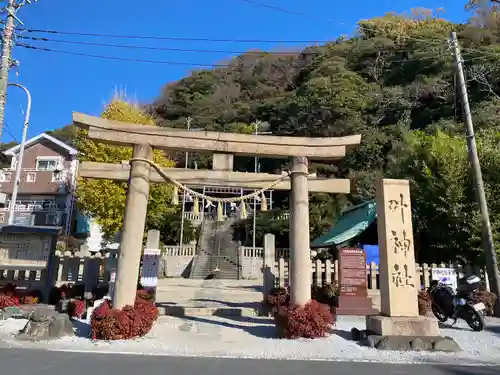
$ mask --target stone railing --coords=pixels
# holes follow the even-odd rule
[[[166,257],[178,256],[185,257],[195,257],[196,245],[192,244],[187,245],[187,244],[183,246],[171,245],[166,245],[163,250],[162,252],[165,258]]]
[[[262,247],[254,247],[256,248],[243,246],[241,247],[240,248],[240,258],[263,258],[264,254],[264,248]],[[288,259],[289,255],[289,249],[285,248],[279,248],[275,250],[275,252],[277,259],[282,258]]]
[[[203,219],[203,212],[196,214],[192,212],[184,212],[184,219],[196,222],[198,221],[202,221]]]
[[[80,252],[75,253],[56,251],[55,254],[45,261],[41,260],[35,264],[0,264],[0,284],[3,285],[10,283],[15,284],[18,288],[30,290],[38,290],[47,296],[51,287],[66,284],[84,283],[88,291],[97,286],[103,284],[107,285],[110,277],[110,269],[116,266],[117,258],[115,253],[102,253],[91,254]]]
[[[165,245],[162,252],[162,263],[160,266],[159,277],[183,277],[189,273],[189,268],[192,261],[196,254],[196,244],[186,244],[181,247],[177,245]]]

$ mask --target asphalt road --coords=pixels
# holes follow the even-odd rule
[[[363,363],[333,362],[299,361],[257,360],[191,358],[151,356],[96,354],[76,353],[21,349],[2,349],[0,351],[0,371],[2,375],[12,374],[33,375],[99,375],[103,374],[114,375],[254,375],[360,375],[368,374],[375,375],[500,375],[500,366],[494,367],[478,367],[439,365],[402,365]]]

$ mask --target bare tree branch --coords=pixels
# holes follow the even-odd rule
[[[490,83],[488,78],[491,74],[493,69],[488,68],[483,64],[478,64],[480,65],[475,65],[467,69],[468,77],[468,81],[472,81],[476,82],[479,86],[481,91],[489,92],[490,94],[494,96],[498,99],[500,99],[500,97],[494,90]]]

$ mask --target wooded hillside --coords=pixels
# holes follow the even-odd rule
[[[418,237],[418,256],[421,261],[449,260],[450,256],[464,255],[472,259],[478,255],[479,231],[471,186],[467,172],[467,160],[461,104],[457,92],[453,60],[448,42],[450,31],[456,31],[463,50],[471,105],[480,144],[484,175],[489,194],[493,225],[497,234],[500,224],[500,206],[493,198],[498,187],[500,166],[497,154],[500,125],[500,80],[500,19],[496,8],[471,8],[471,22],[461,25],[453,24],[426,10],[416,10],[405,16],[389,14],[383,17],[360,21],[357,36],[350,38],[341,38],[325,45],[309,47],[299,53],[279,53],[249,52],[232,60],[227,68],[197,71],[182,80],[168,84],[151,107],[162,125],[184,127],[187,116],[193,119],[192,126],[227,131],[249,131],[248,124],[258,120],[268,123],[273,135],[338,136],[361,133],[364,140],[359,150],[353,152],[340,164],[316,164],[312,167],[318,174],[344,176],[352,179],[352,194],[346,197],[317,194],[312,197],[311,222],[314,237],[326,229],[341,209],[373,197],[375,179],[382,175],[409,178],[414,182],[412,186]],[[286,246],[287,222],[274,222],[272,226],[282,244]],[[261,160],[261,171],[272,171],[281,168],[281,161]],[[238,169],[253,171],[253,160],[238,160]],[[270,213],[259,219],[261,226],[269,228]],[[248,221],[239,227],[241,233],[251,233],[251,225]]]

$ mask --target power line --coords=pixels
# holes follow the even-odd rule
[[[150,63],[170,65],[188,66],[207,67],[228,67],[230,64],[219,64],[197,63],[177,61],[150,60],[146,59],[141,59],[122,57],[111,56],[90,54],[75,52],[54,49],[38,47],[21,43],[16,44],[20,47],[39,51],[57,53],[61,54],[78,56],[83,57],[89,57],[98,59],[109,60],[114,60],[145,63]]]
[[[36,41],[50,42],[59,43],[79,45],[83,45],[105,47],[109,47],[131,49],[139,49],[161,51],[193,52],[200,53],[210,53],[247,54],[262,55],[266,54],[273,55],[280,55],[287,56],[302,53],[304,53],[299,51],[294,52],[264,51],[221,50],[215,49],[189,49],[183,48],[161,47],[142,46],[117,44],[101,43],[55,39],[39,37],[32,37],[18,36],[19,39],[24,39]],[[308,52],[305,54],[316,54],[316,52]]]
[[[15,142],[19,144],[18,140],[17,139],[13,134],[11,130],[10,126],[7,121],[7,120],[4,119],[4,129],[5,131],[14,141]]]
[[[179,37],[162,36],[132,35],[106,34],[101,33],[79,32],[49,30],[37,29],[24,29],[23,31],[31,33],[42,33],[81,36],[114,38],[123,39],[136,39],[159,40],[163,40],[193,42],[220,42],[243,43],[264,43],[287,44],[305,44],[328,43],[328,40],[278,40],[256,39],[225,39],[203,38]]]
[[[289,51],[291,52],[249,50],[245,51],[241,50],[230,50],[208,49],[190,49],[182,48],[162,47],[144,46],[120,44],[100,43],[56,39],[41,37],[34,37],[18,36],[19,39],[46,42],[50,42],[66,44],[81,45],[104,47],[108,47],[128,49],[138,49],[158,51],[194,52],[197,53],[222,53],[248,55],[276,55],[280,56],[303,55],[317,55],[318,51]],[[411,52],[415,49],[398,49],[397,52]]]
[[[239,0],[246,3],[269,9],[283,13],[309,18],[320,21],[330,23],[335,23],[341,25],[348,25],[344,22],[326,19],[316,16],[309,14],[302,13],[291,9],[265,3],[254,0]]]
[[[296,11],[280,7],[252,0],[239,0],[250,4],[251,4],[270,9],[284,13],[300,16],[304,16],[305,15],[301,13]]]
[[[181,37],[161,36],[139,35],[131,35],[111,34],[84,32],[77,32],[63,31],[44,29],[23,29],[23,31],[30,33],[40,33],[79,36],[108,38],[127,39],[158,40],[180,41],[189,42],[214,42],[237,43],[247,43],[292,44],[325,44],[333,42],[333,40],[283,40],[261,39],[226,39],[204,38]],[[384,33],[404,39],[424,43],[428,45],[437,44],[446,44],[449,42],[445,36],[441,39],[423,39],[407,36],[400,32],[392,32],[384,30]],[[376,25],[371,26],[359,24],[357,26],[359,31],[376,31]]]
[[[21,43],[17,43],[18,46],[26,49],[35,50],[82,57],[86,57],[107,60],[126,61],[130,62],[147,63],[168,65],[189,66],[212,68],[224,68],[231,67],[233,64],[201,63],[182,61],[175,61],[155,60],[131,58],[126,57],[103,55],[92,54],[47,48],[40,47]],[[401,63],[415,61],[435,60],[438,57],[443,57],[443,55],[434,55],[432,56],[427,56],[416,58],[411,58],[396,60],[390,60],[389,63]],[[328,50],[322,53],[318,53],[316,57],[324,57],[332,51]],[[313,64],[314,61],[301,68],[304,69]],[[300,55],[301,53],[297,51],[296,55]],[[404,50],[397,52],[405,52]]]

